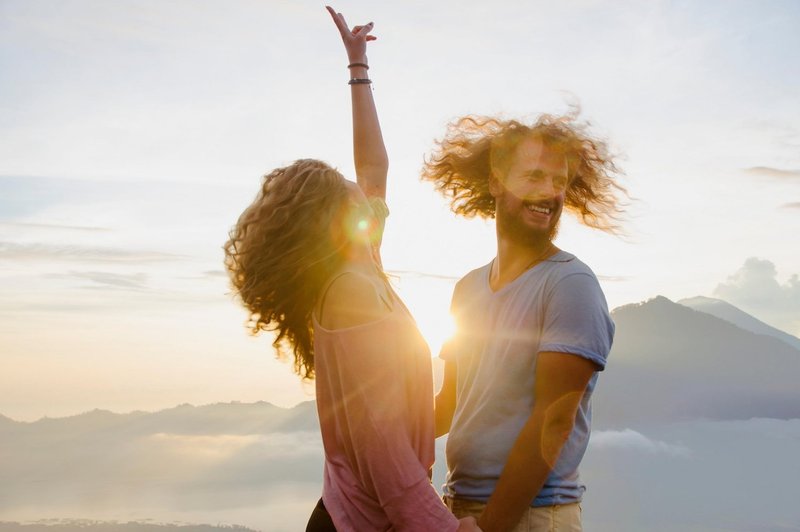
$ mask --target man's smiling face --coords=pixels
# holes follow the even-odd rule
[[[522,140],[517,146],[512,159],[504,176],[492,176],[489,189],[496,200],[496,216],[498,228],[510,237],[532,243],[543,239],[552,240],[555,236],[563,207],[568,183],[568,166],[566,158],[559,150],[548,147],[541,139],[534,136]]]

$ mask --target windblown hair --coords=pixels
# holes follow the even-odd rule
[[[337,221],[341,219],[347,204],[348,194],[343,175],[319,160],[305,159],[273,171],[264,177],[261,189],[253,203],[243,212],[224,246],[226,267],[233,287],[250,314],[247,324],[254,336],[264,330],[277,333],[273,343],[279,358],[285,358],[290,349],[294,357],[294,371],[304,379],[312,379],[314,375],[313,331],[311,319],[315,303],[324,284],[343,262],[344,241],[338,231],[341,226]]]
[[[577,121],[578,109],[564,116],[541,115],[534,124],[528,125],[518,121],[471,115],[460,118],[450,124],[444,138],[436,142],[437,148],[425,162],[422,172],[422,179],[432,181],[439,192],[451,199],[451,211],[466,217],[494,218],[495,214],[495,198],[490,194],[489,181],[491,176],[502,178],[510,167],[518,144],[526,138],[538,138],[550,148],[559,150],[567,159],[569,181],[565,199],[565,208],[577,215],[582,224],[611,233],[620,233],[619,221],[623,210],[619,195],[627,195],[626,190],[613,177],[618,171],[604,141],[593,138],[587,132],[588,124]]]

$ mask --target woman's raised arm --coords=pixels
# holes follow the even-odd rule
[[[369,66],[366,52],[367,42],[377,38],[369,33],[373,30],[373,22],[363,25],[358,25],[350,29],[341,13],[337,13],[332,7],[326,7],[339,31],[347,53],[350,79],[352,106],[354,160],[357,182],[367,197],[378,197],[385,199],[388,168],[388,159],[381,131],[368,73]]]

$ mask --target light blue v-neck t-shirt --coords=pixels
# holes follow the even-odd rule
[[[472,271],[459,281],[453,294],[452,311],[458,326],[458,333],[442,350],[441,358],[457,362],[457,403],[446,447],[448,474],[443,493],[449,496],[486,502],[493,492],[513,445],[533,409],[536,360],[539,352],[561,352],[586,358],[594,362],[599,372],[603,369],[613,340],[614,328],[605,298],[595,275],[587,266],[573,255],[559,250],[555,255],[531,268],[495,293],[489,286],[490,264]],[[595,372],[580,403],[574,427],[555,466],[538,495],[530,502],[533,507],[579,502],[585,489],[578,475],[578,466],[587,448],[591,424],[591,399],[599,374]]]

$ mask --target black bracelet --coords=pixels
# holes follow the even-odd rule
[[[348,81],[349,86],[350,85],[363,84],[371,84],[372,82],[373,81],[367,78],[353,78]]]
[[[368,64],[364,63],[356,62],[357,63],[352,63],[348,65],[348,68],[358,67],[362,67],[368,70],[369,68]]]

